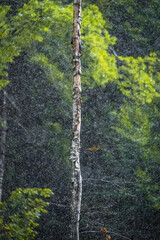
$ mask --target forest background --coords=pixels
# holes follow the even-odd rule
[[[160,235],[160,196],[159,192],[160,152],[159,138],[160,134],[160,105],[159,101],[160,93],[159,81],[160,77],[159,57],[160,39],[160,9],[158,0],[145,1],[131,0],[95,0],[83,1],[82,10],[82,87],[83,91],[81,145],[81,163],[83,182],[83,194],[80,227],[80,239],[88,240],[105,239],[106,235],[99,230],[106,228],[111,239],[158,240]],[[70,191],[71,165],[69,157],[71,141],[72,111],[72,52],[71,43],[73,23],[73,6],[72,1],[39,1],[35,0],[27,1],[4,1],[0,0],[0,41],[1,130],[1,162],[4,162],[3,193],[3,202],[7,202],[11,192],[19,188],[29,188],[52,189],[53,195],[47,201],[49,202],[48,211],[40,219],[36,230],[38,234],[34,239],[45,240],[55,239],[60,240],[69,239],[70,209]],[[0,239],[7,239],[5,233],[10,231],[7,227],[10,221],[14,224],[14,219],[6,218],[12,214],[11,207],[6,212],[2,206],[3,217],[0,223]],[[51,195],[48,189],[38,193],[46,197]],[[10,239],[26,239],[18,228],[16,231],[22,238],[7,238]],[[44,212],[45,202],[40,202],[40,211]],[[38,190],[23,193],[28,195],[37,194]],[[17,196],[11,200],[17,203]],[[4,133],[6,137],[4,143]]]

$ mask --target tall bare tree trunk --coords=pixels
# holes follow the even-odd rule
[[[6,127],[7,123],[6,106],[6,92],[5,90],[1,91],[3,92],[3,96],[2,111],[2,116],[1,114],[2,118],[1,127],[2,131],[1,129],[0,147],[0,201],[2,201],[2,185],[3,181],[4,167],[5,156],[6,146],[5,147],[6,143]]]
[[[80,212],[81,208],[82,188],[82,181],[80,165],[80,141],[81,119],[81,63],[80,59],[81,55],[81,4],[82,0],[74,0],[74,10],[73,33],[73,55],[74,71],[73,84],[74,82],[73,89],[73,121],[72,126],[73,134],[71,150],[70,157],[72,164],[72,187],[71,196],[72,194],[71,203],[71,239],[74,240],[79,240],[79,230]]]

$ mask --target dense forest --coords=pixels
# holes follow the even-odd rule
[[[160,240],[160,93],[160,0],[81,0],[0,0],[0,240],[79,240]],[[82,190],[82,202],[73,191],[76,185],[73,178],[74,162],[80,159],[80,165],[75,167],[83,184],[77,187],[77,191]],[[73,234],[74,222],[73,216],[75,212],[72,207],[74,197],[79,203],[77,215],[78,236]],[[77,7],[80,20],[75,20]],[[82,30],[75,33],[76,24]],[[76,120],[73,115],[74,110],[78,111]],[[78,46],[79,56],[75,51]],[[82,97],[82,104],[78,104]]]

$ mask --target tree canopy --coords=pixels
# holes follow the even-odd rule
[[[81,163],[83,183],[83,193],[80,226],[80,239],[130,239],[141,240],[158,239],[160,232],[160,194],[159,175],[160,167],[159,124],[160,116],[159,105],[160,89],[159,85],[160,77],[159,31],[160,26],[159,13],[159,4],[157,0],[145,1],[134,1],[90,0],[82,3],[82,91]],[[69,157],[72,134],[71,130],[72,110],[72,52],[73,6],[72,1],[31,0],[29,1],[0,1],[0,86],[1,92],[6,91],[6,109],[7,125],[4,124],[3,113],[3,97],[1,93],[1,116],[0,122],[1,132],[6,131],[6,148],[4,168],[3,191],[3,197],[0,210],[2,214],[0,221],[0,239],[33,239],[41,240],[58,239],[69,240],[70,209],[70,189],[71,165]],[[39,212],[45,212],[46,205],[48,212],[39,220]],[[51,190],[55,196],[48,199],[49,204],[43,199],[51,195]],[[39,235],[35,235],[34,227]]]

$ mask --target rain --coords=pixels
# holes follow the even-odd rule
[[[128,0],[25,0],[0,0],[0,240],[124,240],[160,240],[160,146],[159,142],[160,136],[160,40],[160,26],[159,1],[155,0],[148,1]]]

